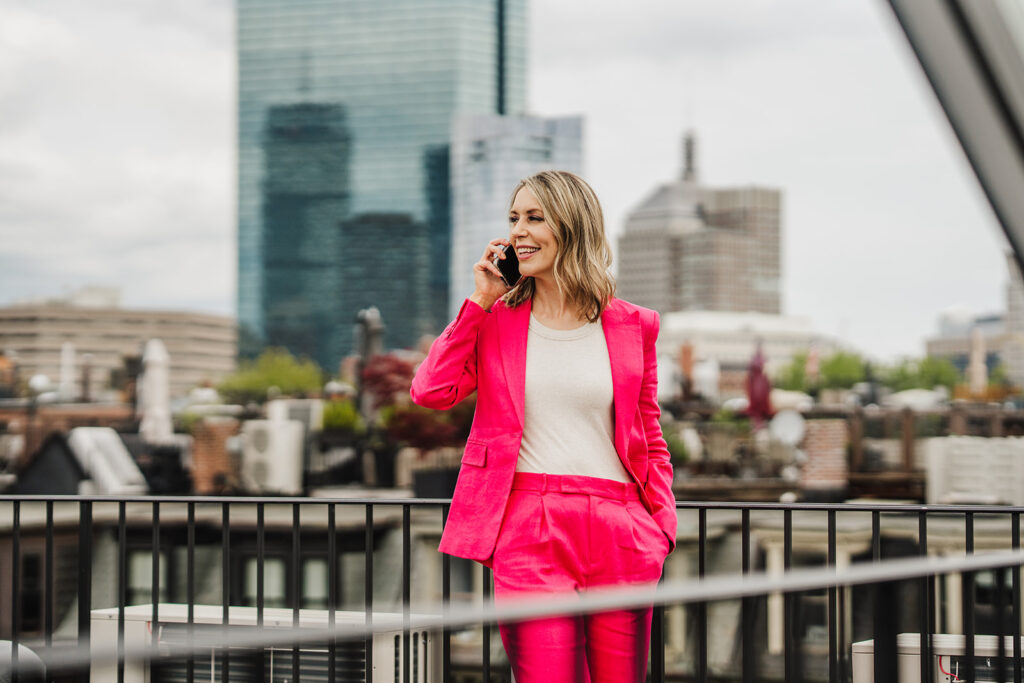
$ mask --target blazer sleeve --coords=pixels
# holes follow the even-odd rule
[[[413,401],[422,406],[435,409],[449,409],[475,391],[477,379],[477,340],[480,327],[490,314],[475,303],[467,299],[463,304],[456,318],[433,343],[426,358],[417,369],[412,382],[410,394]]]
[[[652,311],[648,323],[644,327],[644,346],[643,350],[644,368],[639,405],[648,451],[648,479],[645,488],[652,505],[652,516],[669,540],[670,552],[676,546],[677,519],[675,499],[672,491],[673,469],[660,423],[660,408],[657,396],[657,360],[656,343],[660,326],[658,314]]]

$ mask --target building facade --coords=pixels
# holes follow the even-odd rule
[[[338,323],[342,316],[340,294],[342,286],[338,262],[341,252],[339,218],[348,212],[348,163],[350,144],[344,112],[339,105],[304,104],[276,106],[269,109],[264,136],[264,168],[262,214],[264,248],[260,265],[266,345],[299,350],[324,366],[340,357],[345,350],[343,329]]]
[[[525,105],[525,0],[493,0],[468,3],[455,0],[311,0],[300,4],[285,0],[240,0],[237,4],[238,101],[238,308],[242,355],[251,355],[275,339],[284,340],[291,351],[314,357],[330,371],[346,352],[347,333],[358,311],[319,301],[332,291],[342,300],[347,292],[378,289],[379,281],[416,259],[428,273],[427,305],[408,310],[409,320],[387,320],[386,346],[412,346],[420,334],[438,330],[447,312],[450,234],[449,157],[452,115],[459,113],[521,114]],[[341,224],[378,225],[377,246],[361,280],[344,272],[342,238],[336,234]],[[426,250],[410,251],[403,235],[387,233],[389,227],[414,225],[425,233]],[[298,162],[297,150],[322,146],[305,169]],[[290,242],[321,244],[311,259]],[[306,182],[281,176],[305,173]],[[316,274],[298,276],[306,266]],[[281,285],[290,290],[284,295],[274,290]],[[393,218],[375,224],[381,214]],[[291,120],[292,130],[278,124]],[[327,342],[309,342],[327,335]],[[386,302],[373,302],[384,311]],[[290,308],[299,298],[307,302]]]
[[[67,300],[17,304],[0,308],[0,349],[8,359],[12,358],[19,378],[24,381],[38,373],[47,376],[55,389],[60,381],[62,348],[69,343],[73,348],[75,397],[88,396],[96,400],[110,387],[112,373],[124,371],[126,357],[141,356],[145,342],[151,339],[162,339],[170,357],[169,373],[171,395],[179,398],[204,382],[215,382],[234,370],[237,351],[236,323],[231,317],[191,312],[122,309],[112,301],[94,302],[100,305],[84,305],[72,297]]]
[[[759,346],[764,354],[766,374],[771,377],[792,360],[794,355],[815,348],[822,358],[840,349],[837,340],[815,330],[808,318],[752,312],[739,313],[716,311],[679,311],[662,316],[658,344],[658,354],[680,359],[683,347],[688,346],[694,360],[700,362],[714,361],[720,372],[720,391],[723,398],[745,395],[744,383],[751,360]]]
[[[462,302],[474,289],[472,269],[488,241],[509,234],[506,218],[511,190],[523,178],[544,169],[556,169],[582,173],[582,138],[583,122],[581,117],[546,118],[522,116],[510,117],[491,115],[460,115],[453,122],[451,153],[452,240],[451,245],[449,319],[454,318]]]
[[[697,172],[695,141],[691,132],[685,137],[683,171],[678,180],[662,185],[629,214],[619,243],[618,291],[623,298],[664,313],[675,311],[702,310],[777,314],[781,312],[781,194],[779,190],[761,187],[711,188],[699,185]]]
[[[1017,387],[1024,387],[1024,283],[1019,266],[1012,254],[1006,254],[1007,267],[1006,304],[1005,314],[976,315],[966,309],[952,308],[940,314],[937,325],[937,334],[925,340],[926,356],[948,359],[960,372],[965,373],[969,365],[973,332],[978,329],[984,344],[985,364],[990,377],[997,367],[1001,367],[1008,380]]]

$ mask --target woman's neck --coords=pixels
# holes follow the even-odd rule
[[[568,299],[558,288],[555,283],[547,279],[534,279],[534,291],[531,303],[531,312],[534,317],[545,326],[555,329],[576,329],[586,322],[575,304]]]

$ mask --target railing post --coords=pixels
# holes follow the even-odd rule
[[[1018,565],[1011,568],[1011,589],[1012,607],[1011,611],[1012,625],[1013,679],[1015,683],[1021,683],[1022,677],[1021,657],[1021,567]],[[1011,516],[1011,549],[1020,550],[1020,512],[1013,512]]]
[[[91,617],[92,551],[92,501],[81,501],[79,505],[78,584],[78,646],[81,652],[88,652],[90,647]],[[89,672],[87,668],[80,678],[83,683],[89,683]]]
[[[998,683],[1006,683],[1006,649],[1005,645],[1006,623],[1006,574],[1009,568],[999,568],[994,570],[995,580],[995,602],[994,606],[996,627],[995,634],[997,639],[996,660],[995,672]]]
[[[369,626],[373,621],[373,593],[374,587],[373,572],[374,568],[373,555],[374,523],[373,504],[367,503],[365,507],[364,554],[364,597],[365,623]],[[373,679],[373,636],[368,634],[364,642],[365,656],[366,660],[365,675],[365,683],[372,683]]]
[[[442,555],[442,608],[446,621],[450,611],[451,591],[451,556],[446,553]],[[442,683],[450,683],[451,677],[451,629],[445,627],[442,631]],[[446,524],[450,506],[445,504],[442,508],[442,530]]]
[[[697,628],[697,646],[696,677],[698,683],[706,683],[708,670],[707,653],[708,646],[707,629],[707,603],[700,602],[696,606]],[[698,511],[698,578],[703,580],[706,571],[707,519],[707,509],[702,507]]]
[[[932,666],[931,640],[932,626],[932,615],[931,602],[934,598],[934,583],[930,577],[924,576],[919,581],[920,598],[919,615],[919,621],[920,639],[919,643],[920,655],[920,674],[922,682],[932,680],[931,672]],[[927,511],[921,510],[918,521],[919,550],[921,557],[927,557],[928,551]]]
[[[411,587],[411,508],[409,504],[402,504],[402,612],[403,616],[402,657],[403,666],[402,679],[403,683],[411,683],[410,653],[411,637],[410,629]]]
[[[10,645],[11,679],[12,683],[18,683],[19,679],[18,661],[19,657],[21,602],[20,576],[21,572],[20,545],[20,501],[15,500],[12,504],[12,544],[11,561],[12,565],[11,580],[11,632]]]
[[[796,622],[796,602],[799,594],[791,593],[784,593],[784,680],[788,683],[793,683],[799,680],[799,660],[800,652]],[[788,508],[784,510],[783,525],[783,564],[784,572],[788,572],[792,567],[792,550],[793,546],[792,529],[792,509]]]
[[[877,586],[874,616],[874,681],[881,683],[898,681],[897,634],[899,619],[899,602],[896,582],[885,582]]]
[[[839,671],[840,645],[839,635],[840,621],[838,610],[838,601],[839,589],[834,585],[827,588],[827,598],[828,670],[830,683],[839,683],[840,678]],[[828,510],[827,515],[827,565],[835,571],[837,564],[836,519],[836,510]]]
[[[754,644],[754,606],[753,599],[745,596],[741,601],[741,631],[742,635],[741,652],[741,676],[743,683],[753,683],[755,675],[756,666]],[[750,544],[750,508],[742,508],[741,513],[741,570],[744,575],[749,574],[751,569]]]
[[[651,669],[650,680],[654,683],[663,683],[665,679],[665,638],[664,619],[665,609],[663,605],[655,605],[652,610],[652,623],[650,644]],[[664,568],[659,582],[664,583]]]
[[[967,683],[975,683],[975,628],[976,622],[974,613],[975,605],[974,595],[975,585],[975,575],[973,571],[961,572],[962,594],[962,625],[964,637],[964,660],[967,668],[965,677],[960,678]]]

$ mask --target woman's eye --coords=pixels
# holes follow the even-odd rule
[[[509,222],[514,224],[517,220],[517,217],[513,216],[510,216],[508,219]]]
[[[528,220],[535,222],[539,222],[543,221],[543,217],[537,216],[531,216]]]

